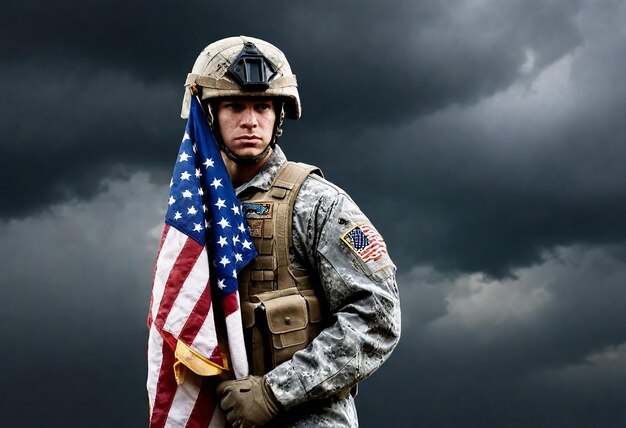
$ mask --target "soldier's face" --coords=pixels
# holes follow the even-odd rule
[[[263,152],[270,142],[272,137],[276,116],[273,100],[255,97],[222,99],[217,105],[217,119],[224,144],[237,155],[244,157],[253,157]]]

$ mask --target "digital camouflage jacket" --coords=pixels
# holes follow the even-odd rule
[[[291,255],[293,267],[307,271],[315,279],[331,315],[330,323],[306,348],[295,353],[291,360],[286,361],[265,375],[267,382],[284,409],[269,426],[358,427],[358,420],[353,396],[339,393],[350,389],[369,376],[383,364],[398,342],[400,335],[400,306],[395,274],[395,266],[389,256],[385,243],[365,215],[343,190],[318,175],[311,174],[305,180],[297,196],[292,218],[293,251]],[[253,179],[236,189],[239,198],[245,200],[247,195],[270,189],[279,169],[286,159],[281,149],[277,146],[268,161]]]

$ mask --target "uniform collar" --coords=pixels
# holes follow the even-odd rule
[[[276,144],[269,158],[258,173],[248,182],[243,184],[235,189],[237,196],[239,196],[249,189],[255,189],[265,191],[270,189],[275,179],[280,168],[287,160],[281,148]]]

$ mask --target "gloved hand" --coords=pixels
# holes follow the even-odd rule
[[[231,380],[220,383],[217,388],[218,397],[221,397],[220,405],[226,414],[226,418],[230,425],[234,427],[249,428],[266,424],[278,414],[279,410],[279,404],[270,388],[267,384],[264,377],[256,376],[252,376],[239,380]]]

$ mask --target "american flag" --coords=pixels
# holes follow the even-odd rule
[[[364,224],[355,227],[345,234],[342,238],[359,257],[365,262],[376,261],[380,259],[383,254],[387,253],[387,248],[382,236],[378,233],[374,227],[368,224]]]
[[[226,369],[232,370],[236,378],[248,376],[248,369],[239,302],[237,274],[256,254],[239,201],[236,196],[216,143],[198,99],[194,96],[185,133],[181,144],[170,185],[168,208],[155,268],[148,322],[149,331],[148,352],[148,376],[147,385],[150,409],[150,427],[195,427],[224,426],[224,419],[214,397],[214,386],[218,379],[215,375]]]

